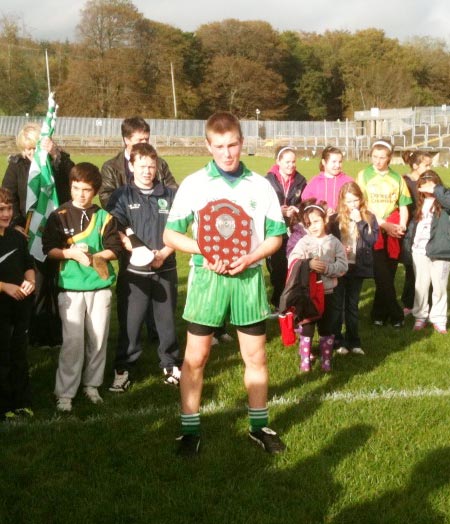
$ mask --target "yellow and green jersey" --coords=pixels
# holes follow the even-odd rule
[[[357,182],[363,192],[369,209],[379,218],[386,219],[397,207],[407,206],[413,202],[407,186],[402,176],[390,169],[384,173],[377,172],[373,166],[370,166],[358,173]]]

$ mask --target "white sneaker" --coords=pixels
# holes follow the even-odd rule
[[[84,393],[87,398],[94,404],[104,403],[103,402],[103,398],[99,395],[97,387],[87,386],[85,387],[84,388]]]
[[[233,337],[228,334],[229,333],[224,333],[224,334],[220,336],[220,341],[225,342],[232,342],[234,340]]]
[[[117,371],[115,371],[115,375],[114,380],[112,385],[109,389],[109,391],[119,393],[124,392],[128,389],[131,384],[131,382],[129,379],[129,375],[128,371],[124,371],[121,373],[117,373]]]
[[[350,352],[349,351],[346,347],[342,346],[336,350],[336,352],[337,354],[342,355],[346,355]]]
[[[60,397],[57,399],[57,403],[56,407],[58,411],[65,412],[70,412],[72,409],[72,399],[70,398],[64,397]]]
[[[163,369],[164,377],[164,384],[178,386],[180,381],[181,375],[181,369],[176,366],[172,367],[174,368],[165,368]]]
[[[351,352],[354,354],[361,355],[365,355],[365,353],[362,348],[358,347],[354,347],[356,348],[352,348]]]

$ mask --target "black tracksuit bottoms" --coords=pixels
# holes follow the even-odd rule
[[[176,268],[169,270],[147,275],[140,275],[126,271],[120,272],[117,283],[117,306],[119,325],[119,335],[115,363],[115,369],[119,372],[129,369],[137,360],[142,352],[141,336],[142,326],[148,315],[149,307],[153,310],[154,321],[159,340],[158,353],[161,368],[171,368],[181,364],[175,326],[175,313],[177,298],[177,287],[178,281]]]

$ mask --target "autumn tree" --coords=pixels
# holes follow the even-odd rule
[[[193,48],[196,44],[195,39],[190,33],[185,33],[168,25],[142,18],[137,24],[133,40],[134,53],[130,61],[130,66],[137,74],[137,85],[140,91],[147,94],[139,102],[149,116],[156,117],[173,118],[175,113],[174,90],[177,113],[177,117],[188,118],[196,112],[199,101],[198,95],[196,90],[199,67],[194,66]],[[175,89],[172,89],[172,77],[174,81]]]
[[[216,110],[228,110],[235,113],[241,118],[252,118],[255,114],[256,107],[260,109],[265,119],[277,119],[284,113],[284,108],[281,104],[286,94],[286,89],[280,76],[272,71],[266,69],[264,65],[244,57],[222,56],[218,55],[211,61],[207,76],[201,87],[204,116]]]
[[[202,45],[206,64],[204,81],[200,88],[202,103],[200,114],[205,117],[211,110],[226,109],[236,112],[240,117],[253,116],[257,107],[261,110],[265,118],[280,118],[284,116],[286,107],[285,99],[287,91],[283,79],[276,69],[282,56],[282,48],[278,33],[267,22],[255,21],[241,21],[233,19],[201,25],[196,34]]]
[[[62,100],[61,105],[67,113],[73,113],[85,116],[99,116],[108,117],[128,114],[137,96],[136,87],[137,78],[134,69],[127,67],[133,54],[133,41],[136,25],[143,17],[130,0],[88,0],[81,12],[81,20],[77,27],[78,41],[74,51],[68,78],[61,90]]]

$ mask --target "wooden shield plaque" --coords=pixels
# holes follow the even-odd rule
[[[209,203],[199,211],[199,222],[197,240],[199,246],[202,254],[209,262],[214,263],[220,259],[227,265],[250,252],[251,244],[251,219],[243,209],[242,207],[226,199],[220,199]]]

